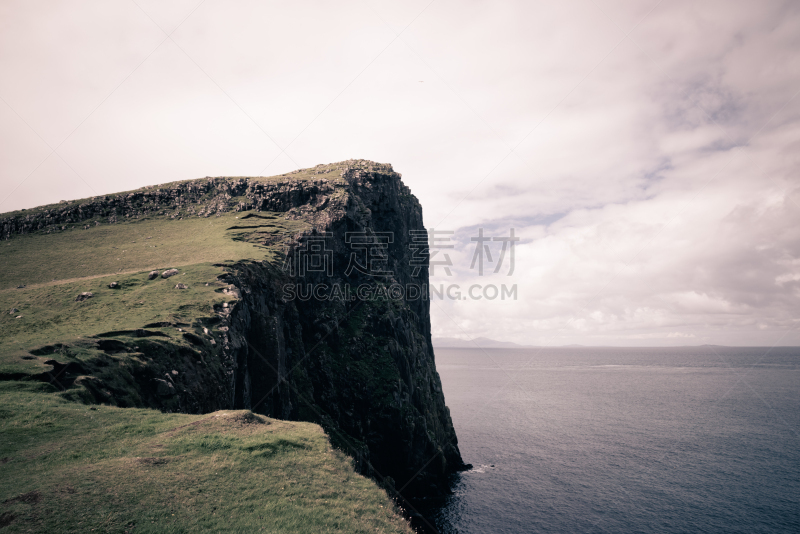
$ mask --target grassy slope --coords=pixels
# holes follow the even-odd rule
[[[68,231],[61,234],[37,234],[20,236],[0,244],[0,311],[0,372],[42,372],[44,358],[29,360],[20,359],[32,348],[57,342],[69,343],[83,337],[116,330],[140,328],[149,323],[165,321],[191,323],[193,318],[211,314],[211,305],[230,299],[215,291],[225,285],[215,280],[224,270],[211,264],[228,260],[251,259],[274,261],[278,260],[279,250],[243,241],[271,233],[292,234],[304,228],[306,223],[286,220],[276,214],[260,213],[245,219],[249,213],[236,213],[218,217],[175,220],[157,218]],[[158,278],[149,282],[147,275],[153,269],[163,270],[177,267],[181,274],[167,279]],[[83,292],[92,292],[94,297],[77,303],[74,298]],[[110,282],[120,282],[121,289],[108,289]],[[185,290],[173,289],[178,282],[190,286]],[[166,333],[176,336],[174,329],[166,329]]]
[[[272,259],[276,251],[233,239],[241,232],[226,229],[238,226],[253,226],[265,232],[293,233],[302,229],[302,223],[283,219],[279,214],[258,213],[261,217],[246,218],[249,212],[227,214],[218,217],[171,220],[167,218],[153,218],[94,227],[87,230],[77,229],[58,234],[40,234],[25,235],[0,243],[0,254],[3,264],[0,274],[0,290],[15,288],[23,283],[29,286],[75,278],[154,269],[205,262],[212,262],[243,258]]]
[[[65,401],[47,393],[45,384],[2,382],[0,386],[2,429],[0,445],[0,525],[7,524],[4,532],[237,532],[410,532],[405,522],[395,513],[392,502],[372,481],[354,473],[349,458],[331,448],[323,431],[315,424],[278,421],[243,411],[225,411],[202,415],[166,414],[150,410],[101,406],[94,407]]]
[[[27,381],[0,381],[0,522],[8,531],[189,532],[201,531],[258,532],[410,532],[383,491],[371,481],[355,474],[347,458],[332,450],[318,425],[270,420],[270,424],[247,424],[221,412],[204,416],[168,414],[150,410],[104,406],[92,407],[68,401],[50,385]],[[28,351],[46,344],[63,343],[79,351],[81,338],[115,330],[140,328],[152,322],[189,322],[211,314],[211,305],[232,299],[217,291],[225,285],[215,280],[224,270],[214,263],[244,259],[279,261],[280,249],[257,244],[270,234],[294,234],[306,227],[303,222],[286,220],[279,214],[229,213],[220,217],[173,219],[158,217],[49,234],[22,235],[0,245],[0,373],[36,373],[51,368],[43,363],[49,356],[32,356]],[[148,271],[175,267],[182,273],[168,279],[147,280]],[[177,343],[184,342],[174,327],[161,329]],[[86,290],[95,296],[77,303],[75,297]],[[291,179],[319,177],[306,170]],[[173,289],[177,282],[190,286],[185,290]],[[108,289],[108,283],[119,282],[121,289]]]

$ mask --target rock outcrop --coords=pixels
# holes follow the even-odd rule
[[[236,406],[278,417],[319,421],[340,446],[354,455],[362,472],[393,479],[396,486],[414,495],[446,491],[447,474],[464,467],[436,368],[430,338],[429,302],[422,296],[428,282],[427,260],[415,275],[417,244],[412,237],[424,231],[420,205],[394,171],[369,172],[354,170],[343,174],[347,185],[343,194],[321,198],[318,190],[300,197],[307,202],[289,209],[288,217],[310,213],[315,226],[291,244],[283,271],[245,263],[232,269],[227,280],[242,296],[229,313],[222,313],[230,334],[225,341],[236,355],[237,381],[232,402]],[[369,269],[353,269],[353,262],[366,262],[369,246],[374,246]],[[351,247],[355,238],[370,242],[361,249]],[[301,268],[317,262],[318,269]]]

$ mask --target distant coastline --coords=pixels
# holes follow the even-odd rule
[[[556,345],[540,346],[542,345],[526,345],[505,341],[500,341],[484,337],[478,337],[470,340],[450,337],[432,337],[432,344],[434,348],[487,348],[520,349],[543,348],[613,348],[617,345],[584,345],[578,344]],[[730,347],[725,345],[707,344],[699,345],[673,345],[670,347]],[[626,345],[619,345],[619,347],[631,347]],[[646,344],[641,347],[648,347]]]
[[[448,337],[432,337],[432,344],[434,348],[536,348],[536,346],[530,345],[523,345],[512,342],[499,341],[483,337],[480,337],[470,340]]]

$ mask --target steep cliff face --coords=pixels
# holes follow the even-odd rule
[[[147,217],[175,218],[212,216],[231,211],[248,213],[238,222],[239,239],[283,250],[278,261],[241,260],[224,264],[217,292],[225,298],[213,306],[213,312],[185,326],[180,346],[157,334],[158,327],[176,328],[176,324],[132,325],[130,332],[110,332],[92,343],[106,354],[133,350],[149,363],[128,365],[125,382],[136,385],[133,395],[114,388],[101,357],[82,361],[73,373],[96,401],[192,412],[243,407],[272,417],[313,421],[322,424],[335,444],[355,457],[358,469],[413,497],[446,492],[449,473],[464,468],[434,360],[430,331],[429,302],[425,299],[428,280],[426,242],[420,204],[389,165],[354,161],[306,170],[302,180],[284,176],[271,181],[237,178],[208,179],[45,208],[0,219],[5,238],[32,232],[53,233]],[[303,230],[294,234],[259,231],[277,217],[304,223]],[[54,344],[37,350],[44,355],[59,352]]]
[[[328,429],[333,439],[356,456],[363,471],[393,478],[397,487],[416,493],[444,490],[448,472],[463,468],[453,427],[446,407],[430,341],[429,302],[421,297],[429,275],[424,264],[415,277],[415,232],[423,231],[421,207],[395,173],[389,170],[374,172],[352,169],[344,173],[345,191],[334,196],[307,195],[307,202],[290,210],[289,216],[303,216],[314,223],[313,229],[304,233],[289,247],[286,271],[296,276],[270,274],[252,265],[241,265],[231,271],[230,281],[243,295],[229,319],[239,335],[232,339],[238,369],[234,404],[278,417],[316,420]],[[350,247],[356,239],[367,243],[361,248]],[[317,263],[317,270],[301,267]]]

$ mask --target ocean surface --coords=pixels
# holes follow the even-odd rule
[[[675,348],[435,349],[436,360],[464,460],[476,467],[457,476],[453,495],[429,516],[441,533],[774,533],[800,533],[800,348],[761,348],[689,347]]]

